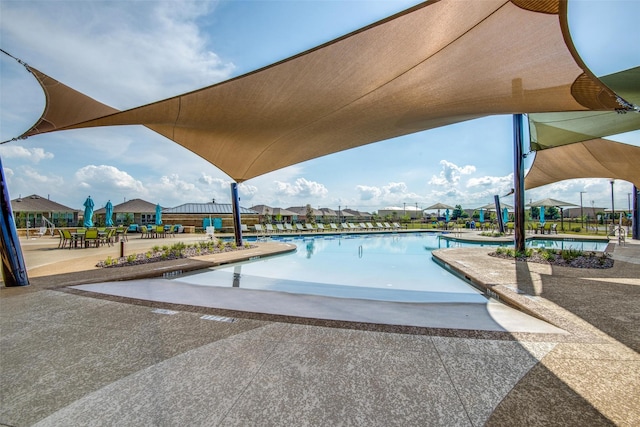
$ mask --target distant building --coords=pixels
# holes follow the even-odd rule
[[[265,205],[256,205],[249,208],[249,209],[258,213],[260,223],[291,223],[297,219],[297,213],[286,209],[276,207],[272,207]]]
[[[218,230],[231,233],[234,229],[233,208],[231,204],[215,203],[188,203],[172,208],[166,208],[162,210],[162,221],[166,224],[179,224],[188,227],[195,227],[196,231],[201,230],[210,224],[214,226]],[[241,222],[250,228],[259,222],[259,216],[257,212],[253,210],[240,207]]]
[[[398,207],[386,207],[378,210],[378,215],[384,219],[392,218],[390,219],[400,220],[403,216],[407,216],[411,219],[422,219],[424,215],[422,209],[409,205]]]
[[[124,202],[113,207],[113,216],[114,226],[134,224],[143,225],[155,224],[156,216],[156,204],[151,203],[141,199],[133,199]],[[100,225],[104,225],[106,220],[106,211],[104,207],[94,210],[94,222]]]
[[[371,213],[356,210],[350,209],[343,209],[342,212],[343,216],[345,216],[345,214],[351,215],[351,220],[361,220],[368,221],[372,219],[373,217]]]
[[[30,228],[49,226],[48,221],[57,227],[76,226],[79,220],[78,216],[80,211],[63,205],[46,198],[34,194],[26,197],[20,197],[11,201],[11,205],[17,228],[27,228],[27,221]]]
[[[289,211],[294,212],[297,216],[296,222],[306,223],[307,219],[307,206],[296,206],[292,207],[285,208]],[[310,207],[311,211],[311,215],[313,216],[315,222],[322,222],[323,213],[321,210]]]

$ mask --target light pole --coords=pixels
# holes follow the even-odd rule
[[[583,191],[580,191],[580,200],[581,226],[584,230],[584,223],[583,206],[583,200],[582,195],[587,192]]]
[[[615,220],[615,216],[614,197],[614,179],[612,179],[610,180],[611,186],[611,198],[612,212],[612,216],[611,218],[613,227]]]

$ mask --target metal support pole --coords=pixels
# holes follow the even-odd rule
[[[525,248],[525,211],[524,206],[525,202],[524,185],[524,172],[523,151],[522,147],[523,141],[523,114],[513,114],[514,145],[514,216],[515,250],[518,252],[524,252]]]
[[[640,193],[638,188],[634,184],[633,191],[633,203],[632,226],[632,239],[640,240]]]
[[[498,224],[500,233],[504,233],[504,224],[502,216],[501,208],[500,204],[499,195],[495,195],[494,197],[495,207],[496,208]]]
[[[10,287],[25,286],[29,285],[26,267],[23,257],[11,206],[8,188],[1,159],[0,160],[0,184],[1,188],[0,195],[0,254],[2,261],[2,273],[5,287]]]
[[[233,214],[233,220],[235,241],[237,246],[239,247],[243,246],[241,223],[240,209],[239,202],[238,185],[236,182],[232,182],[230,186],[231,186],[231,198]]]

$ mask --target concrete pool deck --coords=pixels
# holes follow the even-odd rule
[[[415,317],[437,318],[443,313],[397,313],[409,321],[381,322],[381,318],[394,310],[359,302],[362,307],[338,306],[334,300],[310,298],[302,304],[304,315],[245,312],[239,307],[220,308],[194,305],[189,301],[177,304],[129,296],[98,294],[82,288],[87,285],[127,288],[123,278],[166,284],[165,280],[152,278],[163,272],[207,267],[216,262],[231,262],[240,252],[198,259],[178,260],[127,268],[97,269],[95,263],[119,252],[119,247],[75,250],[56,250],[57,238],[21,241],[32,286],[0,290],[0,336],[2,347],[0,417],[1,425],[558,425],[633,425],[640,417],[640,321],[640,243],[631,241],[614,249],[615,268],[604,270],[581,270],[513,262],[487,256],[488,248],[441,249],[433,255],[494,292],[498,297],[524,309],[562,331],[522,331],[481,327],[452,328],[453,319],[415,325]],[[143,252],[145,247],[189,240],[181,238],[152,240],[132,238],[125,244],[128,252]],[[269,305],[261,294],[239,302],[236,296],[215,295],[215,301]],[[341,321],[307,315],[323,310],[343,314]],[[277,243],[260,243],[259,250],[265,254],[284,249]],[[359,313],[369,318],[344,320]]]

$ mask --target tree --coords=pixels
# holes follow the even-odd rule
[[[315,224],[315,217],[314,217],[312,208],[310,204],[307,204],[306,207],[306,213],[305,217],[306,219],[306,223],[313,224]]]

